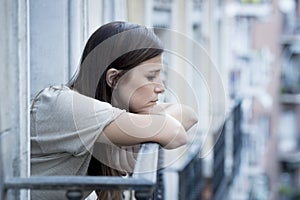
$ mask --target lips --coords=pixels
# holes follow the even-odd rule
[[[152,101],[151,102],[150,100],[149,105],[153,106],[151,105],[156,105],[158,100],[154,100]]]

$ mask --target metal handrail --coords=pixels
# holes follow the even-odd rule
[[[15,177],[9,178],[4,181],[4,194],[7,190],[14,189],[49,190],[55,190],[57,189],[62,190],[67,190],[67,194],[75,191],[79,191],[77,198],[71,197],[68,199],[80,199],[82,195],[82,190],[112,190],[110,189],[119,190],[136,190],[137,196],[140,199],[148,199],[152,194],[156,186],[157,168],[158,159],[159,145],[154,143],[150,143],[142,145],[139,151],[135,168],[132,176],[126,178],[120,177],[96,176],[98,177],[84,176],[33,176],[26,178]]]
[[[120,177],[96,176],[90,177],[92,176],[39,176],[35,177],[33,176],[28,178],[23,178],[15,177],[7,179],[4,184],[4,189],[22,189],[43,190],[66,189],[79,189],[86,190],[105,189],[103,190],[110,189],[115,189],[119,190],[130,189],[144,189],[146,190],[153,186],[156,183],[140,178],[124,178]]]

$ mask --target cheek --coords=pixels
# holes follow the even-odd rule
[[[137,88],[126,85],[120,87],[118,91],[115,93],[115,97],[118,101],[120,104],[130,106],[131,108],[133,107],[138,108],[144,105],[150,101],[153,93],[153,89],[151,87],[147,86],[142,86]]]
[[[134,101],[138,103],[138,102],[136,101],[140,101],[139,103],[145,103],[152,100],[151,97],[152,99],[153,93],[153,89],[152,87],[148,85],[149,86],[143,86],[135,90],[133,93],[131,100]]]
[[[146,113],[148,112],[152,105],[150,104],[149,104],[152,99],[153,101],[153,91],[152,87],[146,86],[145,86],[135,90],[135,91],[131,97],[130,100],[130,104],[129,106],[131,111],[139,113],[145,112]]]

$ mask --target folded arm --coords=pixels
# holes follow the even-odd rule
[[[126,112],[120,115],[117,119],[113,121],[104,128],[103,132],[98,139],[99,142],[109,143],[113,143],[120,146],[125,146],[138,144],[148,142],[155,142],[161,144],[164,148],[171,149],[176,148],[183,145],[187,143],[187,138],[185,129],[179,121],[172,116],[168,114],[135,114]]]

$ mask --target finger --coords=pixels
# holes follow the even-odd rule
[[[119,171],[122,171],[123,170],[120,162],[120,157],[118,147],[114,147],[110,146],[109,149],[110,153],[111,151],[109,158],[110,166],[115,169]]]
[[[135,154],[133,150],[133,147],[127,147],[126,153],[128,165],[130,166],[131,170],[132,173],[133,171],[136,163],[136,159],[134,154]]]
[[[137,159],[138,154],[141,146],[141,144],[137,144],[137,145],[132,146],[134,154],[135,159]]]
[[[131,172],[132,170],[132,169],[129,164],[128,161],[127,156],[127,152],[126,147],[121,147],[119,153],[120,151],[120,161],[121,167],[125,170],[127,171],[125,172]]]

